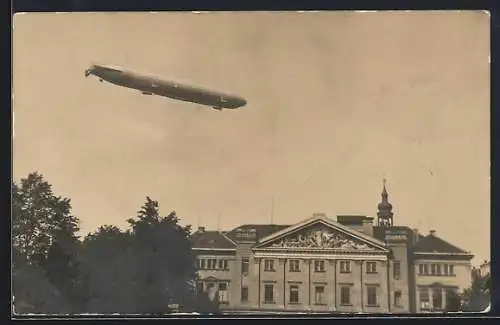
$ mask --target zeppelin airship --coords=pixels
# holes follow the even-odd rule
[[[137,90],[146,95],[156,95],[166,97],[177,100],[195,103],[211,107],[218,110],[227,109],[235,109],[246,105],[246,100],[240,97],[226,94],[202,88],[165,80],[152,76],[143,75],[118,67],[106,65],[93,65],[85,71],[85,77],[92,75],[98,77],[101,82],[104,80],[113,84]]]

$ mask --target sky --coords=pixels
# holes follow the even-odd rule
[[[418,228],[424,235],[434,228],[438,236],[476,255],[475,264],[490,257],[489,14],[478,11],[451,11],[447,12],[358,12],[80,13],[41,13],[19,14],[14,17],[13,45],[14,141],[13,176],[16,181],[37,170],[53,185],[55,194],[71,198],[74,214],[80,218],[83,234],[96,230],[99,225],[108,224],[126,227],[126,219],[135,215],[147,196],[159,201],[163,215],[175,209],[183,224],[225,230],[247,223],[294,224],[320,211],[331,216],[346,214],[375,215],[385,177],[396,224]],[[110,64],[244,97],[249,103],[239,110],[216,111],[199,105],[143,94],[83,76],[86,69],[95,63]]]

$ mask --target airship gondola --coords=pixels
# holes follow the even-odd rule
[[[104,65],[94,65],[85,71],[85,77],[92,75],[98,77],[101,82],[104,80],[110,83],[120,86],[137,90],[146,95],[156,95],[170,98],[171,99],[195,103],[211,107],[218,110],[227,109],[235,109],[246,105],[246,100],[238,96],[231,95],[175,82],[169,81],[155,77],[143,75],[120,68]]]

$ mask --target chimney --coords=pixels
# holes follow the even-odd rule
[[[412,229],[414,237],[414,243],[417,243],[419,239],[419,232],[417,228],[413,228],[415,229]]]
[[[434,237],[436,234],[436,230],[432,229],[431,229],[429,233],[430,235]]]
[[[198,232],[202,232],[201,233],[205,232],[205,227],[201,226],[198,227]]]
[[[367,235],[373,237],[373,217],[365,217],[362,222],[362,232]]]

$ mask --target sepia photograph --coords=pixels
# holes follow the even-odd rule
[[[326,11],[18,13],[13,17],[12,126],[12,315],[254,315],[291,314],[356,315],[489,312],[490,305],[490,16],[488,11]]]

